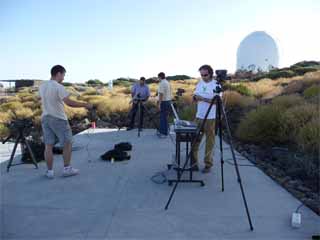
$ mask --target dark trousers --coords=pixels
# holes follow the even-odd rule
[[[160,127],[159,131],[161,134],[168,135],[168,117],[170,109],[170,105],[171,101],[162,101],[160,107]]]
[[[134,128],[134,124],[137,111],[138,113],[139,104],[137,103],[133,103],[132,108],[130,113],[131,117],[130,123],[129,127],[132,128]],[[139,128],[141,129],[143,126],[144,108],[143,104],[140,104],[140,117]]]

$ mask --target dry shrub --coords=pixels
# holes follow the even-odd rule
[[[310,155],[314,155],[319,157],[319,153],[320,133],[320,121],[319,116],[317,116],[307,123],[300,129],[298,134],[295,139],[298,145],[301,149],[302,151],[307,153]]]
[[[242,95],[239,93],[235,91],[225,91],[223,95],[223,100],[226,107],[227,108],[241,107],[242,108],[254,105],[256,102],[254,98],[252,97]]]
[[[285,109],[299,105],[306,103],[305,102],[305,101],[301,96],[294,94],[290,95],[286,95],[277,97],[272,100],[272,104],[275,105],[276,105],[281,108]]]
[[[24,107],[23,107],[19,109],[18,109],[13,112],[15,120],[16,119],[28,119],[33,117],[33,113],[32,109]]]
[[[27,93],[22,93],[24,94],[18,94],[18,96],[21,100],[23,102],[33,102],[37,101],[37,97],[35,95]]]
[[[302,81],[300,81],[296,80],[291,82],[284,88],[283,93],[284,94],[293,94],[297,93],[302,92],[302,91],[304,87],[304,85]]]
[[[74,87],[70,86],[64,88],[73,96],[79,96],[80,94]]]
[[[28,102],[23,102],[23,106],[27,108],[29,108],[33,110],[39,109],[41,106],[41,102],[39,101],[26,101]]]
[[[319,113],[318,111],[318,107],[316,105],[307,103],[289,108],[282,116],[281,131],[281,133],[283,138],[287,138],[288,143],[289,142],[293,142],[296,138],[301,128],[302,128],[313,119],[317,117]]]
[[[127,95],[131,94],[131,87],[118,87],[120,88],[116,88],[116,93],[120,94],[124,94]]]
[[[154,94],[155,93],[157,92],[158,88],[158,84],[152,83],[154,84],[150,84],[149,86],[150,92]]]
[[[12,118],[12,114],[11,111],[6,111],[8,112],[0,112],[0,123],[2,124],[6,124],[10,122]]]
[[[6,97],[5,102],[18,102],[22,100],[16,95],[17,96],[10,96]]]
[[[12,101],[9,102],[2,104],[1,103],[0,110],[4,112],[11,110],[13,112],[17,111],[19,109],[23,108],[23,104],[21,102],[15,101],[10,102]]]
[[[83,92],[82,96],[87,95],[97,95],[97,90],[96,89],[92,87],[88,87],[84,93]]]
[[[85,118],[87,115],[87,110],[84,108],[76,108],[70,107],[66,105],[65,106],[65,111],[67,116],[69,120],[78,119],[80,120],[81,119]]]
[[[105,98],[99,102],[98,101],[97,107],[97,111],[99,116],[107,117],[113,112],[128,112],[130,107],[129,105],[130,99],[129,97],[120,97],[116,98],[111,98],[109,99]]]
[[[301,93],[307,88],[315,84],[320,84],[320,71],[316,71],[318,72],[312,72],[308,73],[303,76],[299,76],[297,77],[291,78],[291,80],[288,84],[284,89],[283,92],[284,94]]]
[[[262,98],[267,94],[268,94],[277,89],[280,87],[275,85],[275,81],[268,79],[262,79],[256,82],[248,82],[245,84],[250,90],[253,95],[254,96],[258,98]]]

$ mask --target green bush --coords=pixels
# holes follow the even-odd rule
[[[276,97],[272,100],[272,104],[277,106],[280,108],[287,109],[291,107],[297,106],[305,103],[304,99],[301,96],[294,94],[290,95],[285,95]]]
[[[320,94],[320,86],[318,85],[312,85],[312,86],[304,90],[303,94],[305,98],[309,98],[308,99],[319,96]]]
[[[181,109],[179,109],[179,117],[182,119],[192,121],[195,119],[196,112],[196,108],[195,105],[190,105],[188,106],[187,106]]]
[[[285,141],[291,142],[295,142],[296,137],[297,137],[300,130],[302,128],[313,119],[318,116],[318,108],[316,105],[312,104],[302,104],[304,105],[300,105],[293,107],[292,107],[285,111],[283,115],[282,114],[281,129],[281,134],[283,139],[288,139]]]
[[[296,73],[294,71],[290,70],[281,70],[275,69],[277,70],[271,70],[270,72],[266,73],[258,74],[252,78],[253,81],[257,81],[262,79],[267,78],[274,80],[280,78],[290,78],[296,76]]]
[[[173,76],[169,76],[168,75],[167,80],[174,80],[172,81],[178,80],[182,80],[191,79],[191,77],[186,75],[175,75]]]
[[[297,75],[303,75],[308,72],[313,72],[319,70],[319,69],[311,67],[294,67],[296,68],[292,68],[296,76]]]
[[[244,85],[242,84],[227,84],[225,85],[226,89],[239,92],[241,94],[247,96],[252,96],[252,93],[250,89]]]
[[[90,79],[92,80],[88,80],[86,83],[86,84],[91,85],[103,85],[103,82],[98,79]]]
[[[298,134],[295,140],[302,151],[309,154],[310,155],[315,155],[319,157],[319,153],[320,133],[320,120],[318,116],[307,123],[300,129]]]
[[[0,123],[0,139],[4,139],[9,136],[9,130],[4,124]]]
[[[286,140],[281,138],[282,136],[280,131],[281,129],[281,120],[282,120],[281,116],[283,109],[275,105],[265,105],[257,107],[258,108],[249,112],[245,116],[240,122],[236,131],[236,136],[241,140],[252,143],[259,144],[263,143],[268,144],[278,143],[282,143]]]
[[[303,61],[299,62],[291,66],[290,67],[290,68],[301,67],[308,67],[320,65],[320,62],[314,61]]]

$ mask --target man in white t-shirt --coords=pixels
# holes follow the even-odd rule
[[[202,65],[199,69],[202,78],[198,83],[195,90],[194,95],[194,99],[197,103],[196,123],[201,126],[202,122],[205,118],[207,111],[214,96],[214,90],[216,90],[217,85],[217,81],[213,79],[213,69],[208,65]],[[202,171],[204,173],[209,173],[213,164],[213,149],[215,141],[215,125],[216,111],[216,107],[217,106],[213,105],[208,115],[207,120],[203,129],[201,136],[195,144],[193,148],[193,165],[192,169],[195,171],[199,171],[198,162],[198,156],[199,146],[204,134],[206,136],[205,155],[204,159],[205,167]]]
[[[79,170],[70,166],[71,159],[72,143],[72,133],[64,108],[64,104],[65,104],[71,107],[84,107],[89,109],[93,107],[91,104],[74,101],[69,98],[70,94],[65,89],[63,85],[61,84],[64,79],[66,70],[62,65],[57,65],[51,68],[51,80],[47,81],[40,85],[39,90],[42,106],[42,116],[41,121],[45,146],[45,157],[48,169],[45,175],[50,179],[54,178],[53,165],[53,147],[57,139],[63,147],[63,156],[64,162],[63,177],[78,175]]]
[[[168,135],[168,117],[170,109],[170,106],[172,98],[172,93],[170,84],[166,78],[165,73],[161,72],[157,75],[160,81],[158,89],[158,93],[159,99],[158,104],[158,108],[160,111],[160,125],[159,132],[158,136],[161,138],[166,138]]]

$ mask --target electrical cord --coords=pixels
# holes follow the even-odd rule
[[[304,203],[301,203],[297,208],[295,211],[297,213],[298,213],[301,207],[304,206]]]

